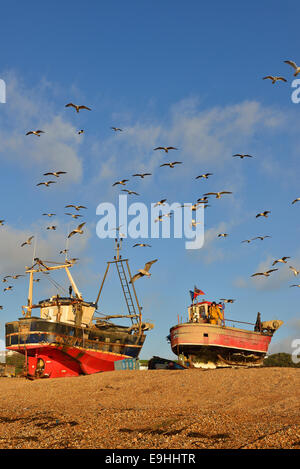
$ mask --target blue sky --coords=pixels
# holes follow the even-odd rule
[[[150,279],[140,279],[135,285],[146,318],[154,322],[155,327],[148,335],[141,357],[148,358],[154,355],[173,356],[165,339],[178,316],[186,318],[190,297],[188,292],[195,284],[205,292],[208,299],[235,298],[236,302],[225,309],[227,317],[253,323],[259,310],[264,320],[280,318],[286,322],[273,338],[271,350],[291,352],[291,340],[300,336],[299,288],[288,288],[299,281],[288,268],[289,264],[300,270],[299,225],[300,205],[290,203],[300,195],[299,178],[299,106],[291,101],[293,69],[283,61],[289,59],[300,64],[298,24],[300,6],[293,2],[252,1],[250,5],[236,1],[191,2],[170,1],[156,2],[116,2],[52,2],[48,5],[32,1],[29,6],[14,1],[2,7],[0,77],[6,81],[8,102],[0,104],[1,218],[6,224],[0,228],[0,276],[24,272],[25,265],[30,265],[34,249],[28,247],[20,248],[20,243],[33,233],[37,239],[36,249],[39,256],[59,260],[59,251],[65,247],[66,232],[75,225],[65,215],[64,206],[72,202],[88,206],[83,219],[86,223],[85,233],[70,240],[71,255],[81,260],[72,270],[85,299],[93,301],[96,297],[107,262],[113,255],[114,244],[112,239],[100,240],[96,235],[96,208],[100,202],[117,202],[120,189],[112,186],[115,181],[130,177],[127,187],[141,194],[138,200],[149,205],[163,198],[182,203],[193,202],[205,192],[227,190],[234,193],[219,200],[212,199],[205,213],[205,240],[203,249],[186,251],[183,239],[146,239],[152,248],[132,248],[135,240],[124,241],[123,257],[129,256],[132,273],[142,267],[146,261],[158,258]],[[20,277],[12,291],[0,293],[1,315],[0,340],[4,340],[4,323],[21,316],[21,305],[26,303],[28,281]],[[111,273],[100,310],[108,313],[126,310],[116,274]],[[50,188],[36,187],[44,172],[63,169],[69,173]],[[270,278],[251,279],[251,273],[269,269],[274,259],[291,256],[288,265],[280,265]],[[174,145],[180,149],[168,157],[152,149],[160,145]],[[51,284],[43,280],[36,291],[36,301],[50,293]],[[91,107],[92,111],[75,112],[64,105],[70,101]],[[283,76],[289,81],[274,84],[261,78],[269,74]],[[183,161],[182,165],[173,169],[158,167],[167,160]],[[130,176],[136,172],[152,171],[151,178],[140,181]],[[241,240],[269,234],[272,238],[247,244],[241,244]],[[41,137],[25,136],[25,132],[39,128],[46,131]],[[236,153],[250,153],[256,158],[242,160],[231,157]],[[195,180],[196,175],[211,171],[214,175],[208,180]],[[254,217],[262,210],[272,210],[268,219]],[[55,219],[44,219],[43,212],[57,213]],[[111,131],[110,126],[122,127],[125,131],[117,134]],[[50,223],[58,226],[56,233],[45,229]],[[218,239],[217,234],[224,231],[230,233],[226,239]],[[79,129],[85,129],[84,135],[76,135]]]

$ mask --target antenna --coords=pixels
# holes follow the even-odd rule
[[[66,238],[65,251],[66,251],[65,254],[65,261],[67,261],[67,259],[68,253],[67,255],[69,242],[68,234],[70,231],[69,232],[70,228],[70,224],[69,222],[68,226]]]
[[[118,261],[123,257],[121,256],[120,255],[120,251],[122,247],[122,243],[123,239],[121,237],[118,241],[118,238],[115,238],[115,250],[117,251],[117,255],[113,258],[117,261]]]
[[[35,237],[34,246],[33,254],[32,263],[34,263],[34,259],[36,258],[36,249],[37,241],[37,237]]]

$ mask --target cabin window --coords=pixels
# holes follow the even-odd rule
[[[203,337],[208,337],[208,333],[203,333]]]
[[[205,305],[201,305],[203,306],[200,306],[200,315],[202,318],[206,318],[206,309]]]

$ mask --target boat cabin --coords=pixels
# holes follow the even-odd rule
[[[73,298],[59,297],[58,295],[39,302],[40,312],[40,318],[52,321],[65,323],[78,326],[85,326],[87,327],[91,325],[95,309],[96,304]]]
[[[189,322],[204,323],[208,323],[210,315],[209,314],[209,309],[212,302],[207,301],[203,301],[191,305],[188,309],[188,318]],[[220,303],[216,305],[223,311],[224,307],[224,305]]]

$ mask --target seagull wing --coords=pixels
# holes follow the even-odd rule
[[[284,61],[284,62],[290,65],[296,70],[298,69],[296,68],[298,68],[296,63],[295,62],[290,60],[288,60]]]
[[[157,260],[150,261],[145,264],[144,270],[148,272],[150,269],[153,263],[154,263],[158,260],[156,259]]]
[[[133,283],[134,282],[138,279],[143,276],[141,273],[136,273],[138,274],[135,274],[132,278],[129,283]]]
[[[79,109],[83,109],[90,110],[92,109],[86,106],[82,105],[77,108]]]

